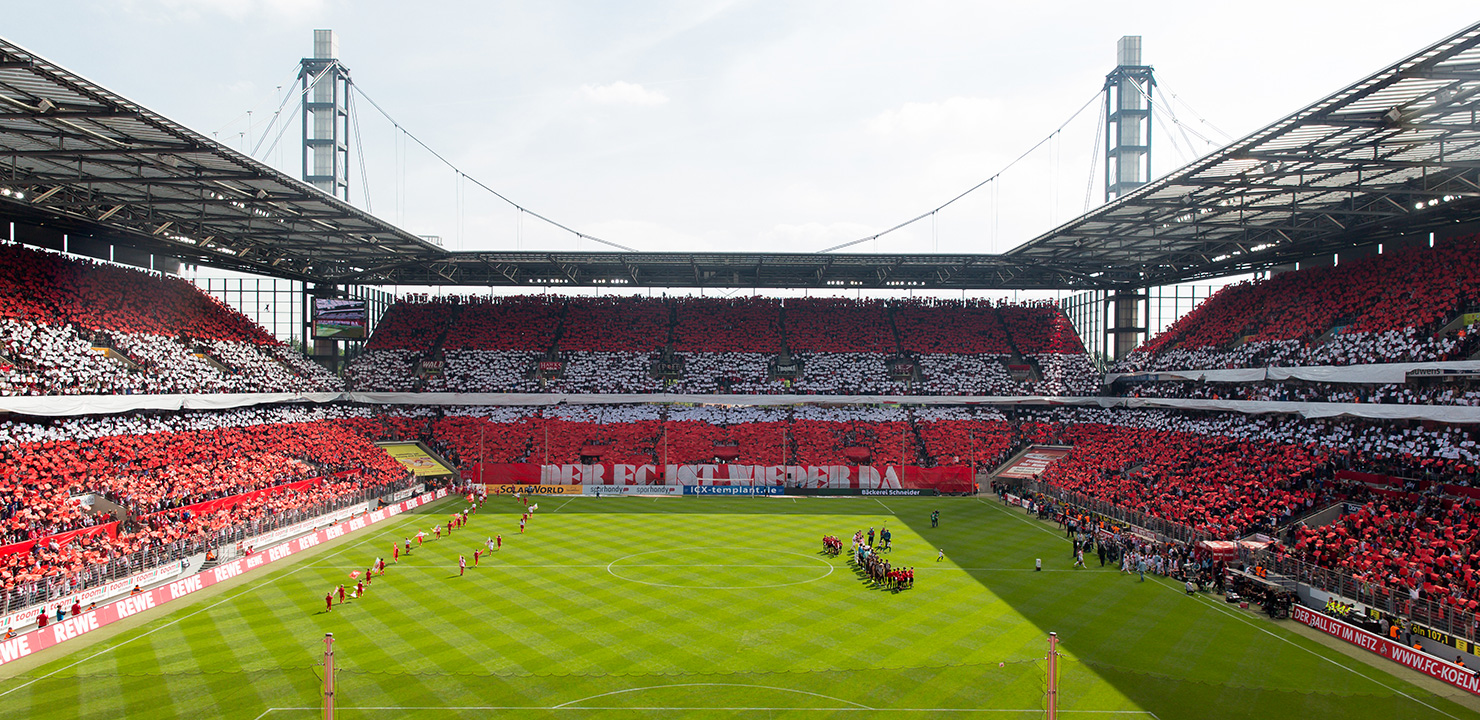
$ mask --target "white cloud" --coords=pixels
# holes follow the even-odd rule
[[[581,90],[586,99],[596,104],[650,106],[666,104],[670,99],[660,91],[647,89],[641,85],[622,81],[618,81],[605,85],[584,85]]]
[[[940,102],[922,103],[906,103],[899,107],[882,112],[865,123],[866,131],[879,136],[930,136],[942,134],[980,134],[982,129],[1003,125],[1004,104],[1000,100],[957,96]]]

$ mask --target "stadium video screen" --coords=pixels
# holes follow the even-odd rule
[[[368,320],[366,303],[361,299],[316,298],[314,304],[313,334],[315,338],[336,339],[363,339],[366,335]]]

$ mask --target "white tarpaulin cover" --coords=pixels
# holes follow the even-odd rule
[[[1291,379],[1335,383],[1400,384],[1406,382],[1408,374],[1417,371],[1444,372],[1480,372],[1480,361],[1446,361],[1440,362],[1390,363],[1343,366],[1316,366],[1194,370],[1152,371],[1133,373],[1114,373],[1106,375],[1105,384],[1110,384],[1120,379],[1151,381],[1171,381],[1186,380],[1216,382],[1261,382],[1267,380],[1277,381]]]
[[[0,411],[37,416],[68,416],[92,414],[110,414],[142,410],[223,409],[256,405],[301,402],[325,403],[344,399],[345,394],[338,392],[299,393],[170,394],[34,396],[0,397]]]
[[[140,410],[218,409],[277,403],[350,401],[356,403],[386,405],[446,405],[543,406],[562,403],[579,404],[674,403],[767,406],[806,404],[841,405],[907,404],[912,405],[1024,405],[1117,407],[1228,411],[1250,414],[1298,414],[1307,418],[1338,417],[1430,420],[1451,423],[1480,423],[1480,407],[1351,403],[1325,403],[1156,398],[1023,396],[883,396],[631,394],[377,393],[307,393],[8,397],[0,398],[0,411],[37,416],[65,416],[89,414],[109,414]]]

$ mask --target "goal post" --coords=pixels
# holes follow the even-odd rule
[[[324,656],[323,720],[333,720],[335,714],[334,691],[335,679],[333,641],[333,633],[326,633],[324,640],[325,645]]]
[[[1058,671],[1058,655],[1057,646],[1058,640],[1056,632],[1049,632],[1049,646],[1047,658],[1046,679],[1046,713],[1048,720],[1057,720]]]

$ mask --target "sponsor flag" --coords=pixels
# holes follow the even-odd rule
[[[357,579],[360,575],[360,571],[356,570],[348,574],[351,579]]]

